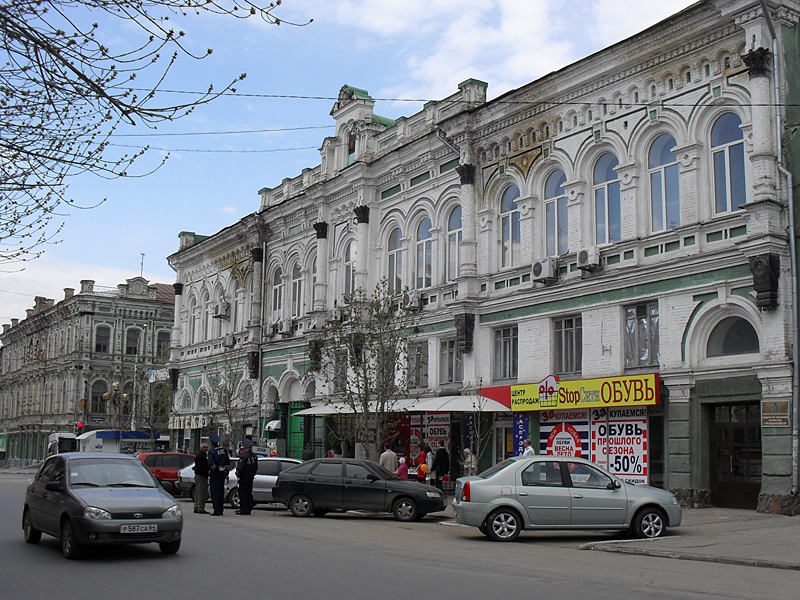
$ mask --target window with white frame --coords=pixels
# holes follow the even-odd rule
[[[501,268],[507,268],[519,265],[520,259],[520,211],[516,201],[520,194],[519,188],[514,185],[507,187],[501,198],[500,215],[501,241]]]
[[[419,388],[428,388],[428,342],[422,342],[411,344],[409,348],[409,360],[410,382],[412,387]]]
[[[192,297],[189,302],[188,309],[188,330],[186,333],[187,342],[190,344],[195,344],[198,340],[198,320],[200,316],[198,313],[198,308],[196,303],[196,299]]]
[[[135,355],[139,354],[139,348],[140,330],[132,328],[127,330],[126,334],[126,338],[125,355]]]
[[[653,301],[625,307],[625,368],[647,367],[659,365],[659,334],[658,301]]]
[[[281,269],[277,268],[274,273],[273,277],[272,296],[272,322],[276,323],[282,319],[283,289],[283,278]]]
[[[757,353],[760,349],[759,338],[753,326],[746,320],[737,316],[732,316],[724,319],[717,324],[710,335],[707,345],[707,357],[714,357],[729,356],[742,354]]]
[[[415,286],[415,289],[423,289],[432,286],[432,251],[431,220],[427,217],[422,219],[417,229],[416,244]]]
[[[400,228],[394,228],[391,232],[388,239],[388,273],[387,271],[389,293],[398,294],[402,292],[403,284],[402,272],[403,268],[403,260],[402,233]]]
[[[618,175],[614,169],[619,163],[617,158],[611,153],[605,153],[596,162],[593,173],[593,186],[596,244],[606,244],[620,241],[621,237],[620,186]]]
[[[745,171],[743,135],[741,128],[741,120],[735,113],[727,112],[720,116],[713,125],[711,133],[711,138],[714,179],[715,214],[721,214],[739,210],[746,202]]]
[[[453,281],[459,276],[460,270],[460,244],[462,240],[462,215],[461,206],[457,205],[450,213],[448,220],[448,228],[446,254],[446,275],[447,281]]]
[[[553,351],[554,355],[554,369],[556,374],[573,374],[580,373],[582,369],[582,317],[577,315],[553,319],[554,335]]]
[[[344,258],[344,295],[349,297],[355,290],[355,278],[356,262],[357,246],[356,242],[353,240],[346,243]]]
[[[95,352],[106,353],[110,352],[111,331],[109,327],[101,326],[95,330]]]
[[[678,162],[673,150],[676,144],[675,138],[668,134],[661,134],[651,145],[648,155],[648,170],[650,186],[651,204],[651,223],[653,232],[672,229],[680,226],[680,200]]]
[[[463,356],[456,339],[450,339],[448,340],[442,340],[440,344],[440,355],[439,366],[440,376],[439,380],[440,384],[463,382]]]
[[[516,325],[500,328],[494,330],[494,377],[496,380],[513,379],[518,376],[518,328]]]
[[[299,264],[295,264],[292,271],[292,297],[291,314],[292,318],[297,318],[301,316],[302,312],[302,276],[301,269]]]
[[[156,354],[156,358],[168,358],[169,347],[170,339],[170,332],[159,332],[157,335]]]
[[[554,256],[564,254],[569,251],[568,238],[568,221],[567,198],[562,186],[566,180],[566,174],[561,170],[557,170],[548,177],[545,184],[545,210],[546,232],[546,248],[547,256]]]

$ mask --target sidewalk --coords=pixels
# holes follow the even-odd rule
[[[580,549],[636,554],[675,559],[701,561],[780,569],[800,570],[800,517],[763,514],[746,510],[709,508],[705,509],[684,509],[681,527],[667,530],[665,537],[654,540],[615,540],[586,544]]]

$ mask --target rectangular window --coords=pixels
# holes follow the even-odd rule
[[[636,305],[625,307],[625,368],[633,368],[659,365],[658,301],[653,301]]]
[[[495,340],[494,349],[494,379],[513,379],[517,377],[518,373],[518,326],[495,329],[494,336]]]
[[[571,316],[554,320],[554,369],[556,374],[571,374],[580,373],[582,369],[582,316]]]
[[[412,344],[409,349],[409,358],[410,382],[412,387],[421,388],[428,388],[428,342],[420,342],[422,343]]]
[[[95,352],[105,353],[109,353],[110,337],[110,330],[105,327],[101,327],[96,330],[95,339]]]
[[[169,345],[170,339],[170,334],[166,332],[159,332],[157,338],[156,358],[168,358]]]
[[[463,358],[462,353],[458,348],[457,339],[442,340],[440,346],[440,384],[463,382]]]
[[[126,355],[138,355],[139,340],[139,336],[140,332],[135,329],[129,329],[126,335]]]

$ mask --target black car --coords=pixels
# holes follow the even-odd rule
[[[443,492],[431,486],[404,480],[372,461],[352,459],[314,459],[281,472],[272,490],[273,500],[287,506],[294,516],[306,517],[312,514],[322,516],[329,511],[356,510],[391,512],[398,521],[409,521],[420,519],[430,512],[443,511],[446,505],[446,498]]]
[[[70,453],[52,456],[46,459],[30,482],[26,490],[22,521],[25,542],[37,544],[43,532],[60,539],[63,555],[69,559],[79,559],[87,545],[157,542],[163,554],[175,554],[180,547],[183,522],[181,510],[173,497],[165,491],[143,462],[130,455],[98,453]]]

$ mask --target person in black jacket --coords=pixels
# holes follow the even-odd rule
[[[230,458],[225,447],[220,446],[220,437],[213,432],[209,435],[209,439],[213,447],[209,452],[209,473],[210,493],[214,510],[213,511],[213,516],[222,516],[225,491],[225,482],[228,477],[228,473],[230,469]]]
[[[208,444],[204,443],[200,447],[200,452],[196,455],[194,467],[195,491],[194,513],[206,514],[205,505],[208,499],[209,471],[208,452],[209,448]]]
[[[443,491],[442,481],[443,477],[449,473],[450,465],[450,459],[449,454],[445,448],[444,442],[440,441],[435,454],[433,465],[431,470],[435,472],[435,487]]]
[[[249,439],[244,439],[242,443],[245,451],[240,455],[236,468],[238,484],[239,501],[240,505],[237,515],[250,515],[252,510],[253,502],[253,481],[258,469],[258,458],[252,451],[253,442]]]

